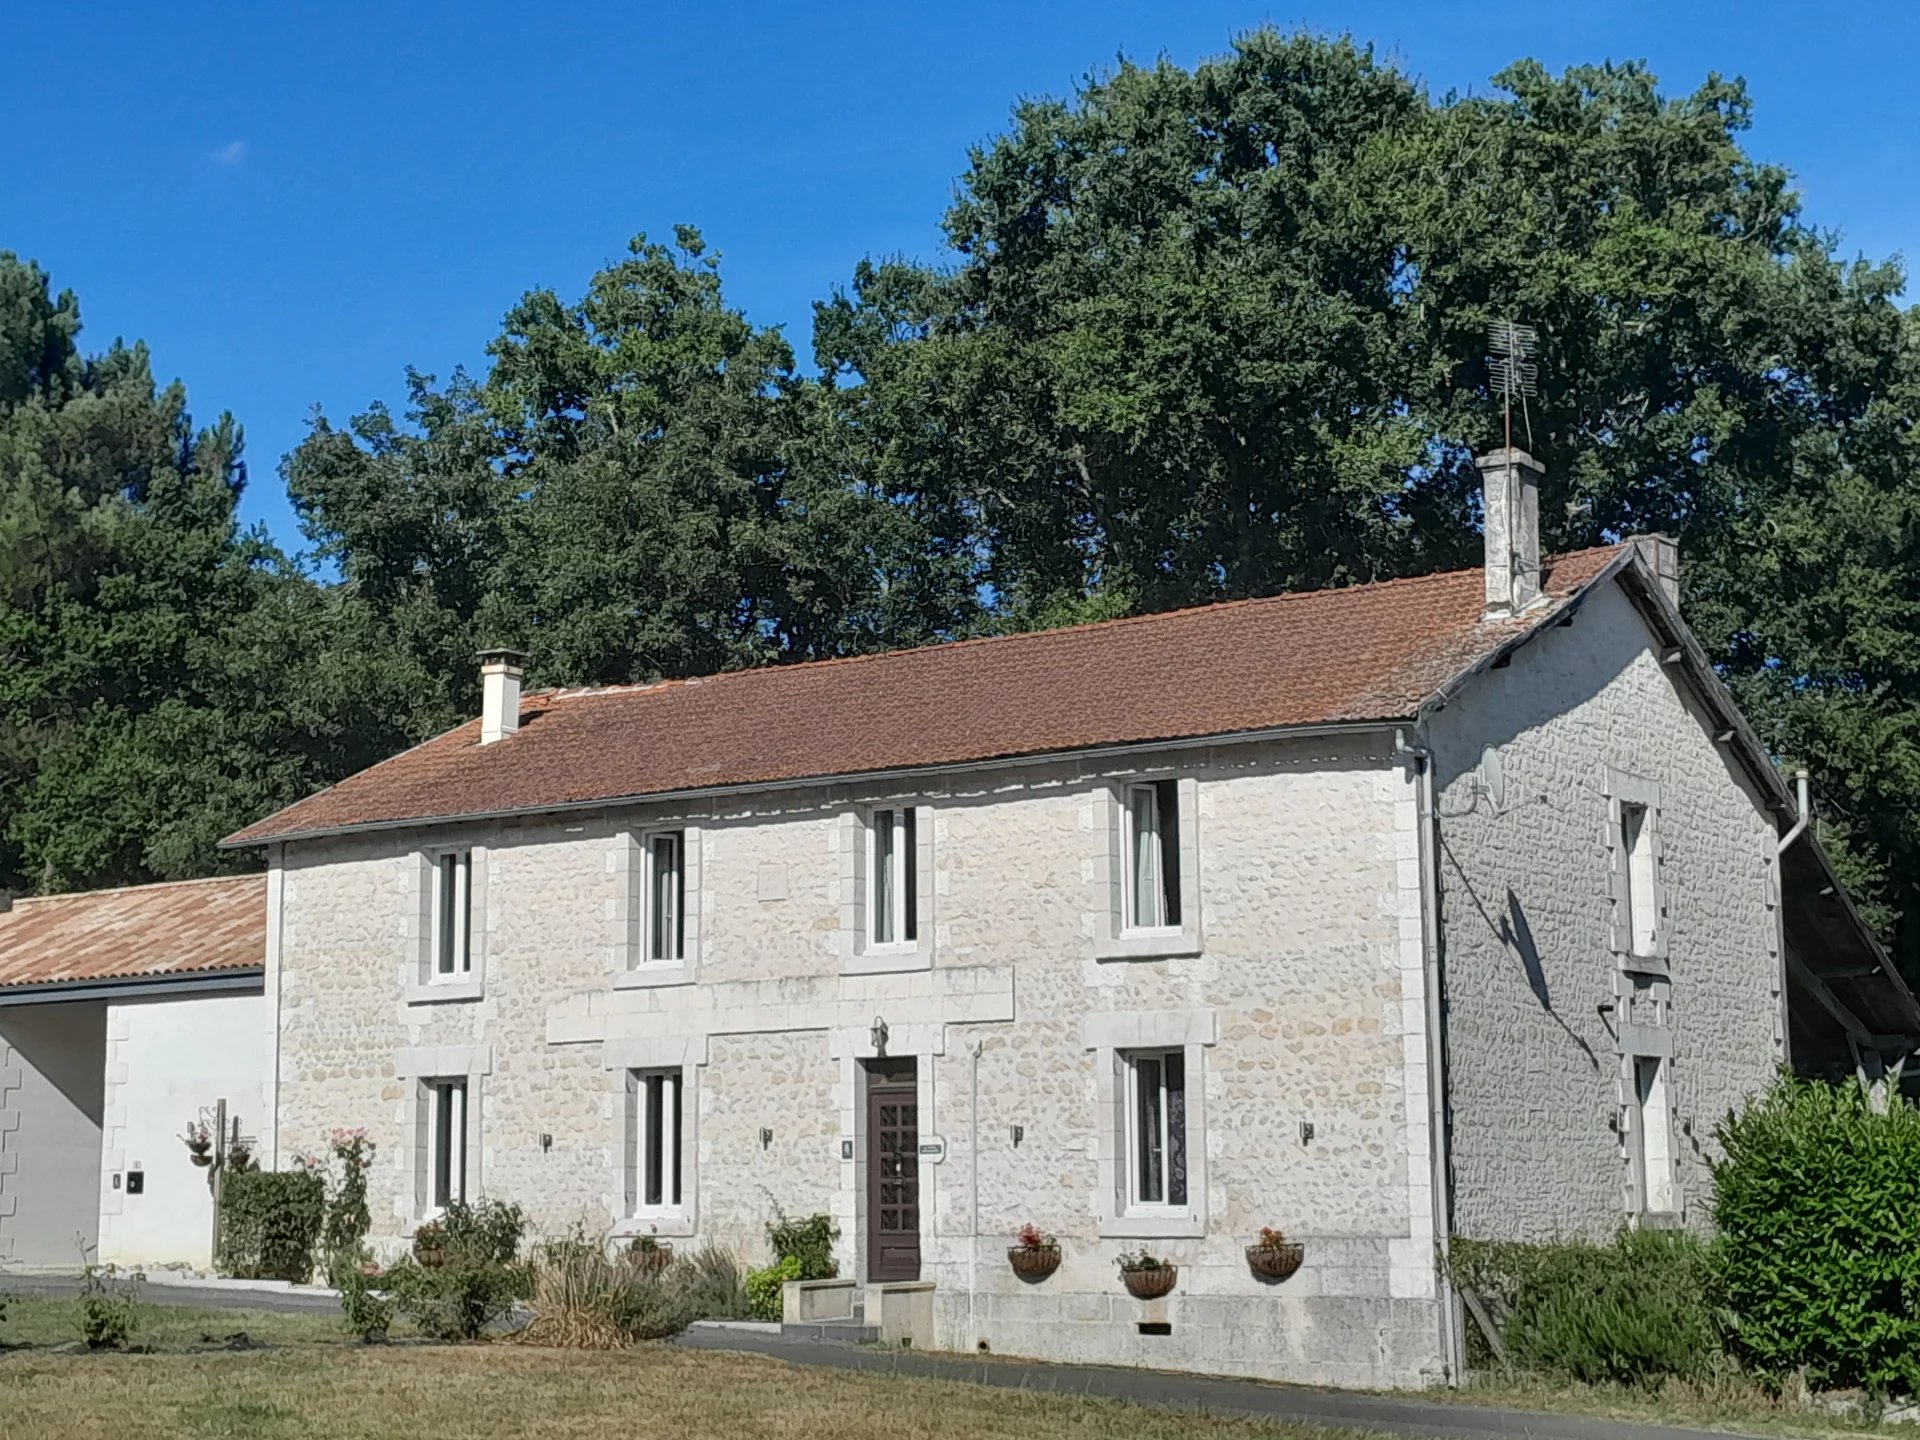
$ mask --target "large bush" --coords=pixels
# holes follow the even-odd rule
[[[325,1181],[320,1173],[305,1168],[282,1172],[246,1171],[225,1175],[221,1196],[218,1265],[222,1273],[238,1278],[275,1279],[304,1284],[311,1279],[326,1208]]]
[[[576,1231],[572,1236],[539,1246],[533,1259],[535,1318],[522,1335],[530,1343],[589,1349],[613,1349],[637,1340],[658,1340],[680,1333],[697,1317],[689,1263],[679,1260],[662,1270],[631,1249],[609,1254],[607,1242]]]
[[[1783,1080],[1717,1131],[1726,1157],[1715,1167],[1714,1217],[1721,1235],[1715,1264],[1720,1288],[1734,1316],[1733,1341],[1742,1357],[1759,1372],[1781,1375],[1802,1369],[1816,1386],[1863,1386],[1876,1391],[1920,1389],[1920,1113],[1899,1100],[1882,1111],[1859,1085]]]
[[[1624,1231],[1609,1245],[1575,1243],[1536,1245],[1455,1240],[1451,1250],[1455,1281],[1476,1290],[1498,1316],[1502,1340],[1513,1364],[1524,1369],[1591,1383],[1643,1384],[1672,1376],[1696,1378],[1712,1367],[1721,1349],[1721,1329],[1710,1299],[1708,1248],[1686,1232]]]

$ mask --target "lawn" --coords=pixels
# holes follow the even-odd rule
[[[67,1437],[231,1437],[235,1440],[381,1440],[513,1440],[619,1436],[624,1440],[728,1440],[745,1436],[800,1440],[1295,1440],[1355,1440],[1351,1433],[1158,1412],[1101,1400],[1043,1396],[944,1382],[865,1376],[747,1356],[649,1346],[608,1354],[540,1350],[514,1344],[359,1346],[327,1319],[235,1311],[193,1311],[143,1307],[136,1344],[152,1345],[152,1354],[54,1353],[77,1336],[72,1301],[15,1300],[0,1325],[0,1340],[16,1348],[0,1352],[0,1440],[63,1440]],[[246,1352],[196,1350],[240,1332],[267,1348]]]

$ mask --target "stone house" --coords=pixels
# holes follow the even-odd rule
[[[485,656],[483,716],[231,836],[267,852],[266,984],[278,1021],[272,1083],[282,1159],[348,1124],[374,1133],[376,1237],[391,1249],[450,1199],[487,1194],[520,1202],[536,1225],[726,1245],[758,1264],[776,1213],[833,1215],[841,1270],[925,1345],[1360,1385],[1415,1383],[1457,1369],[1461,1319],[1435,1259],[1450,1233],[1539,1237],[1700,1220],[1714,1120],[1796,1057],[1869,1066],[1920,1037],[1920,1011],[1852,911],[1781,780],[1679,618],[1673,546],[1656,538],[1541,560],[1533,461],[1511,450],[1484,461],[1489,517],[1484,568],[862,658],[611,689],[521,694],[517,656]],[[1120,1289],[1116,1255],[1143,1247],[1181,1267],[1171,1297],[1140,1303]],[[1265,1225],[1305,1242],[1305,1266],[1278,1286],[1251,1275],[1243,1250]],[[1028,1222],[1059,1237],[1062,1267],[1037,1285],[1014,1276],[1004,1251]]]
[[[269,1102],[274,1015],[264,992],[266,883],[258,874],[15,900],[0,895],[0,1268],[71,1270],[88,1260],[131,1266],[175,1264],[205,1269],[212,1261],[212,1201],[205,1171],[194,1167],[182,1137],[190,1124],[211,1123],[224,1104],[249,1137],[272,1130]]]

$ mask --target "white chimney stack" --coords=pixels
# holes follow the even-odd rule
[[[505,648],[494,648],[480,652],[483,699],[481,723],[481,745],[492,744],[516,732],[519,727],[521,684],[526,656],[521,652]]]
[[[1503,448],[1478,458],[1476,463],[1483,477],[1486,611],[1491,617],[1518,614],[1539,599],[1541,574],[1538,479],[1545,467],[1518,448]]]

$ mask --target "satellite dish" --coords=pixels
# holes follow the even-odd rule
[[[1492,746],[1483,747],[1478,769],[1479,790],[1489,801],[1496,813],[1504,807],[1506,795],[1506,779],[1504,773],[1504,766],[1498,751]]]

